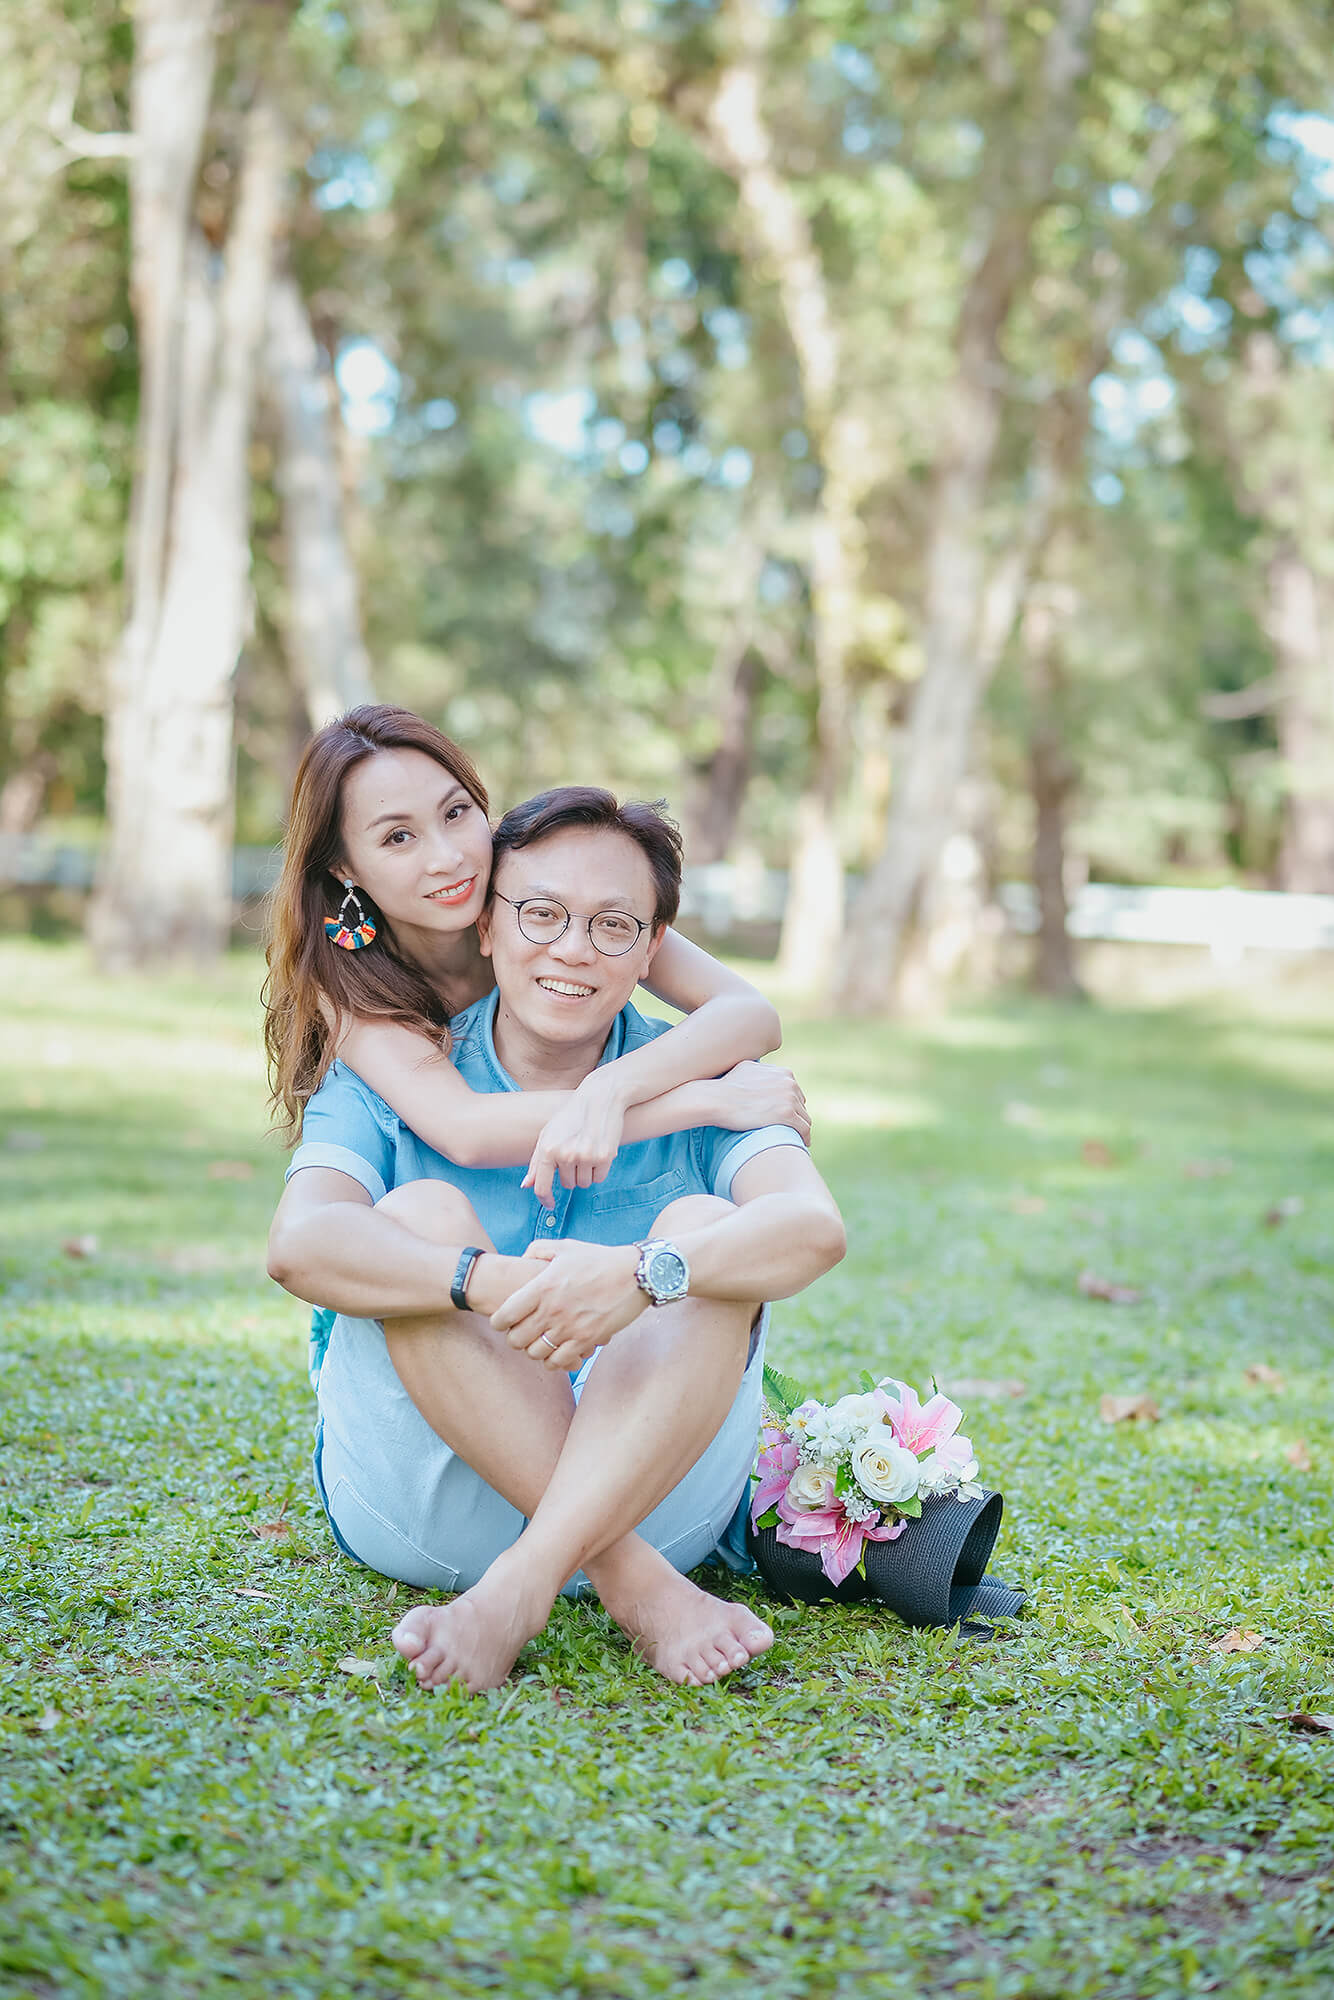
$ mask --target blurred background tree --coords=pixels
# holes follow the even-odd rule
[[[233,840],[273,842],[304,732],[369,692],[415,706],[467,744],[501,804],[567,777],[669,798],[697,856],[791,869],[784,970],[848,1010],[875,1011],[985,970],[994,884],[1029,879],[1041,912],[1033,976],[1053,993],[1079,991],[1064,906],[1083,877],[1334,888],[1334,448],[1330,425],[1334,75],[1326,9],[1311,0],[986,0],[716,1],[373,1],[37,0],[1,25],[0,833],[54,827],[102,846],[90,926],[105,963],[210,955],[227,937]]]

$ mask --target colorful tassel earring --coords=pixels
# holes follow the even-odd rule
[[[344,885],[347,892],[337,916],[325,919],[325,934],[336,946],[351,951],[357,951],[372,943],[377,933],[376,926],[367,917],[351,882],[347,880]],[[355,919],[349,919],[347,915],[349,903],[355,906]]]

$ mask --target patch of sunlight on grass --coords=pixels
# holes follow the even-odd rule
[[[968,1049],[1018,1050],[1033,1047],[1041,1038],[1043,1025],[1040,1019],[1018,1020],[991,1014],[961,1013],[939,1017],[913,1026],[923,1041],[941,1046]]]
[[[941,1123],[942,1113],[931,1099],[914,1094],[874,1090],[846,1091],[816,1087],[809,1094],[809,1104],[813,1120],[844,1128],[899,1130],[935,1126]]]
[[[1213,1416],[1207,1419],[1168,1418],[1153,1428],[1151,1446],[1169,1455],[1187,1458],[1212,1466],[1235,1469],[1261,1465],[1308,1480],[1310,1473],[1297,1474],[1283,1455],[1297,1440],[1299,1432],[1272,1424],[1260,1425]]]

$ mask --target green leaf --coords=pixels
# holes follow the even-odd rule
[[[763,1369],[763,1391],[766,1402],[775,1415],[785,1421],[807,1398],[807,1391],[792,1378],[772,1368],[766,1363]]]
[[[859,1374],[859,1383],[862,1393],[867,1394],[873,1393],[878,1386],[876,1378],[867,1369],[862,1369]]]
[[[920,1499],[914,1496],[911,1500],[896,1503],[897,1511],[904,1516],[910,1518],[920,1517],[922,1510]]]
[[[780,1519],[776,1507],[770,1506],[759,1518],[755,1525],[759,1529],[764,1529],[776,1527]]]
[[[836,1470],[835,1485],[836,1495],[841,1495],[851,1489],[854,1483],[848,1466],[841,1462]]]

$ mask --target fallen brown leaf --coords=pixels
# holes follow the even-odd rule
[[[89,1234],[64,1240],[61,1246],[64,1255],[74,1260],[90,1260],[96,1255],[98,1248],[98,1239],[96,1235]]]
[[[1317,1735],[1334,1734],[1334,1714],[1299,1710],[1274,1716],[1274,1720],[1285,1721],[1293,1732]]]
[[[1312,1461],[1307,1446],[1303,1440],[1298,1440],[1285,1448],[1283,1455],[1286,1461],[1299,1471],[1306,1472],[1312,1470]]]
[[[1185,1164],[1184,1171],[1186,1177],[1201,1180],[1221,1177],[1231,1174],[1233,1170],[1233,1163],[1230,1158],[1222,1157],[1213,1159],[1198,1159],[1189,1161]]]
[[[246,1181],[253,1177],[255,1169],[252,1163],[244,1160],[216,1160],[209,1163],[207,1172],[208,1178],[213,1181]]]
[[[1304,1199],[1300,1196],[1288,1196],[1280,1199],[1267,1210],[1264,1216],[1265,1225],[1271,1228],[1277,1227],[1286,1220],[1301,1214],[1304,1208]]]
[[[1027,1384],[1015,1378],[994,1379],[982,1378],[960,1378],[941,1385],[948,1396],[964,1402],[1017,1399],[1027,1394]]]
[[[1081,1157],[1084,1165],[1100,1168],[1109,1168],[1115,1164],[1115,1157],[1111,1149],[1103,1141],[1096,1139],[1084,1140],[1081,1149]]]
[[[1211,1643],[1209,1650],[1220,1654],[1251,1653],[1260,1649],[1266,1642],[1263,1634],[1250,1628],[1234,1628],[1219,1639]]]
[[[48,1733],[57,1727],[63,1717],[54,1707],[47,1707],[42,1714],[34,1719],[31,1726],[37,1733]]]
[[[354,1677],[365,1679],[377,1679],[380,1669],[376,1662],[349,1655],[340,1659],[337,1663],[337,1670]]]
[[[280,1518],[261,1524],[251,1524],[251,1531],[257,1538],[278,1540],[289,1536],[292,1532],[291,1524],[284,1519]]]
[[[1250,1383],[1272,1388],[1279,1392],[1285,1387],[1283,1375],[1268,1363],[1258,1362],[1247,1366],[1243,1371],[1245,1380]]]
[[[1090,1271],[1086,1270],[1080,1273],[1078,1280],[1078,1289],[1086,1296],[1116,1304],[1131,1304],[1139,1302],[1143,1295],[1141,1291],[1098,1276]]]
[[[1156,1422],[1160,1420],[1160,1409],[1154,1398],[1146,1394],[1128,1395],[1104,1394],[1100,1400],[1099,1411],[1102,1421],[1111,1424],[1122,1422]]]
[[[275,1601],[272,1593],[249,1587],[238,1587],[235,1593],[238,1597],[267,1601]]]

